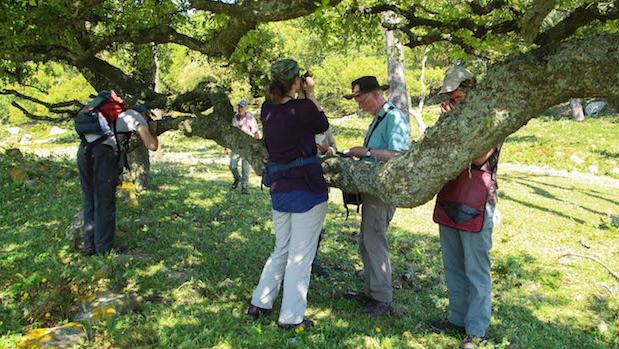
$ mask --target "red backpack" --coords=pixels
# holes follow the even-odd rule
[[[93,134],[102,136],[95,141],[90,143],[100,142],[106,139],[108,136],[115,135],[115,122],[120,114],[129,108],[126,102],[112,90],[102,90],[99,94],[77,113],[75,120],[75,130],[83,141],[86,134]],[[98,121],[101,114],[108,123],[109,129],[103,129]]]

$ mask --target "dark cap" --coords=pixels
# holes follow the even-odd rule
[[[369,92],[380,89],[381,90],[386,90],[390,87],[387,84],[383,85],[379,85],[377,78],[374,76],[364,76],[355,80],[351,83],[352,93],[343,96],[344,98],[349,99],[360,95]]]
[[[132,106],[130,109],[134,110],[140,113],[142,113],[149,116],[150,112],[144,105],[137,104],[137,105]]]
[[[295,60],[288,58],[287,59],[283,59],[273,63],[270,70],[272,79],[291,80],[296,76],[299,76],[300,72],[302,69]]]

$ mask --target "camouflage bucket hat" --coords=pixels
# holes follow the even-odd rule
[[[287,59],[283,59],[273,63],[270,70],[272,79],[291,80],[296,76],[299,76],[300,72],[302,69],[295,60],[288,58]]]
[[[448,70],[445,76],[441,90],[438,92],[441,94],[452,92],[456,90],[460,85],[464,81],[475,77],[471,72],[461,65],[455,65]]]

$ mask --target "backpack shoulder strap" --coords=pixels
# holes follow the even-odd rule
[[[376,121],[373,125],[372,129],[368,133],[365,138],[364,141],[364,147],[367,147],[371,138],[371,137],[378,126],[386,116],[391,110],[395,109],[395,106],[394,106],[390,104],[387,109],[387,110],[383,112],[378,115]]]

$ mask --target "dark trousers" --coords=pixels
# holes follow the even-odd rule
[[[106,254],[112,249],[116,223],[116,188],[118,183],[119,175],[116,152],[112,146],[100,144],[87,148],[84,144],[80,144],[77,156],[77,161],[82,191],[84,222],[84,254]]]
[[[312,271],[317,270],[319,267],[320,269],[320,263],[318,259],[318,250],[320,246],[321,241],[324,239],[325,235],[325,231],[324,227],[323,227],[320,232],[318,241],[316,253],[312,262]]]

